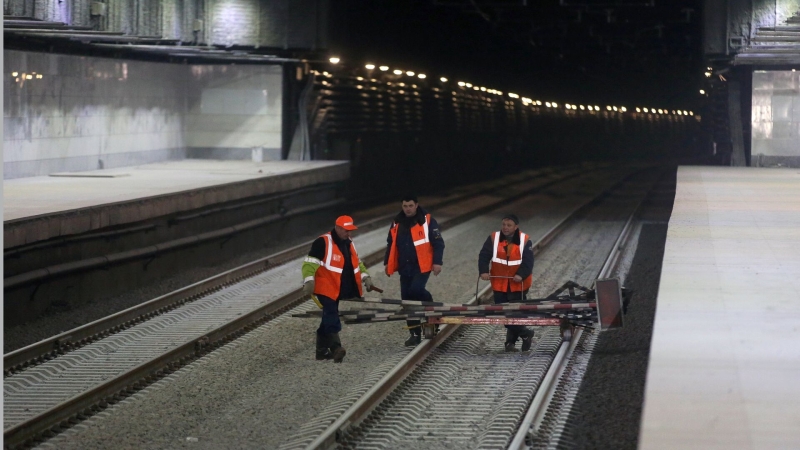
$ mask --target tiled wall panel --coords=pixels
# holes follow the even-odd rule
[[[775,165],[779,164],[796,166],[800,159],[800,72],[784,71],[755,71],[753,75],[752,118],[752,157],[753,165]]]
[[[45,175],[52,172],[89,170],[116,167],[185,157],[188,153],[195,154],[246,156],[253,147],[281,149],[281,110],[282,68],[278,66],[183,65],[12,51],[4,51],[4,145],[3,157],[5,178]],[[201,151],[191,152],[191,146]]]

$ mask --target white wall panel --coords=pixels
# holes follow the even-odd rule
[[[44,175],[54,172],[108,168],[184,157],[193,146],[210,154],[223,154],[227,151],[240,157],[253,147],[280,149],[282,110],[282,68],[277,66],[180,65],[13,51],[4,51],[4,178]]]

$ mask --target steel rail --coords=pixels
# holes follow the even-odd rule
[[[345,433],[359,424],[405,379],[437,348],[462,325],[448,324],[441,326],[439,331],[433,339],[426,340],[413,350],[337,419],[306,447],[309,450],[333,448]],[[640,171],[638,171],[630,174],[585,203],[575,208],[557,224],[548,230],[533,246],[534,256],[541,251],[574,219],[580,216],[583,212],[597,203]],[[491,284],[488,284],[465,304],[472,305],[491,291]]]
[[[26,368],[46,361],[99,339],[123,330],[151,318],[166,312],[231,284],[253,276],[305,255],[313,240],[311,240],[282,251],[243,265],[103,318],[10,352],[4,355],[4,377]],[[568,169],[561,177],[497,202],[489,207],[495,207],[503,202],[508,201],[546,189],[580,173],[580,170]],[[360,230],[369,230],[386,224],[395,214],[375,218],[360,225]],[[441,207],[455,203],[474,196],[475,192],[471,191],[433,204],[433,207]],[[460,220],[465,220],[475,211],[448,220],[447,226],[454,226]]]
[[[557,391],[558,385],[566,366],[583,334],[583,329],[577,329],[574,334],[565,339],[556,355],[546,376],[536,393],[508,448],[510,450],[519,450],[531,448],[528,441],[530,434],[538,431],[553,397]],[[599,279],[606,278],[612,275],[618,264],[621,256],[630,243],[635,220],[639,215],[645,201],[650,195],[654,187],[659,183],[657,179],[644,195],[628,218],[609,253],[603,265],[595,278]]]
[[[78,394],[66,401],[10,427],[4,431],[4,441],[7,447],[14,447],[30,443],[44,433],[56,433],[96,411],[99,405],[113,403],[163,376],[167,369],[185,364],[207,351],[243,334],[247,331],[305,300],[301,287],[273,301],[218,327],[202,336],[190,340],[186,343],[147,361],[110,380],[104,382]],[[450,226],[495,209],[506,203],[529,195],[570,178],[565,177],[544,183],[452,218],[441,223],[440,227]],[[269,262],[266,258],[224,273],[229,285],[244,278],[245,269],[257,264],[262,268]],[[384,251],[378,250],[361,259],[368,265],[373,265],[382,260]],[[214,277],[191,286],[195,290],[200,290],[204,286],[214,290],[220,289],[213,283],[219,281],[219,277]],[[293,248],[307,249],[309,244],[302,244]],[[372,221],[377,223],[385,221],[383,217]],[[119,320],[123,313],[117,313],[114,320]],[[100,326],[100,320],[88,325]],[[133,324],[129,321],[123,325],[128,326]]]

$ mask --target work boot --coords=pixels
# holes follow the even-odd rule
[[[518,337],[516,331],[511,329],[507,329],[506,334],[506,338],[504,346],[506,352],[513,352],[517,351],[515,347],[515,344]]]
[[[346,355],[346,351],[342,345],[339,336],[337,332],[333,334],[329,335],[330,339],[330,345],[329,349],[331,352],[334,363],[341,363]]]
[[[324,336],[317,333],[315,360],[326,360],[334,358],[333,352],[329,348],[329,340],[327,335]]]
[[[521,350],[526,351],[530,350],[532,342],[534,335],[534,331],[528,328],[524,328],[520,334],[522,342]]]
[[[404,345],[408,347],[412,347],[420,344],[421,340],[421,329],[419,327],[408,330],[410,331],[410,337],[405,341]]]

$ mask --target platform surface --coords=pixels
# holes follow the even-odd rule
[[[275,161],[265,162],[187,159],[129,167],[38,177],[3,180],[3,193],[4,247],[107,226],[123,224],[173,212],[187,210],[216,203],[299,188],[321,183],[341,181],[349,178],[349,161]],[[23,229],[22,223],[39,223],[39,230]]]
[[[676,195],[667,235],[647,377],[639,449],[800,449],[800,260],[800,170],[694,166],[678,169]]]

